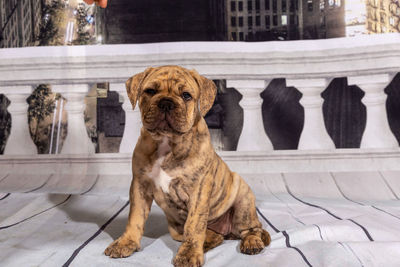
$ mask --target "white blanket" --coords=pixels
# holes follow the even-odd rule
[[[270,174],[249,181],[257,196],[257,207],[260,219],[265,227],[271,234],[272,242],[261,254],[252,256],[241,254],[238,249],[239,241],[226,241],[220,246],[205,254],[206,266],[400,266],[400,173],[361,173],[314,173]],[[160,208],[154,205],[146,225],[141,250],[128,258],[118,259],[110,259],[103,254],[104,249],[124,231],[128,215],[128,205],[126,196],[111,195],[73,195],[37,193],[0,193],[0,266],[171,266],[172,259],[176,253],[180,243],[172,240],[168,232],[165,218]]]

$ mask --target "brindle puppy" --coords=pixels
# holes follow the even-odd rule
[[[173,262],[175,266],[201,266],[204,262],[204,252],[221,244],[225,238],[241,238],[240,251],[246,254],[257,254],[270,243],[270,235],[262,228],[256,213],[255,198],[250,188],[239,175],[231,171],[216,153],[212,146],[208,129],[203,117],[212,106],[216,93],[215,84],[197,73],[177,66],[164,66],[156,68],[149,68],[129,79],[126,84],[129,97],[134,109],[138,100],[143,126],[140,136],[133,154],[132,164],[133,178],[130,190],[130,209],[129,220],[123,235],[115,241],[105,250],[105,254],[113,258],[126,257],[140,249],[140,242],[153,199],[164,210],[168,223],[168,228],[173,239],[183,242]]]

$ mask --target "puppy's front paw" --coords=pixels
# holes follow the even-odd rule
[[[173,263],[175,267],[199,267],[203,265],[204,263],[204,254],[201,246],[199,247],[193,245],[186,242],[184,243],[183,243],[179,249],[177,254],[174,259]]]
[[[241,253],[252,255],[257,254],[261,252],[265,246],[265,244],[261,238],[259,236],[255,235],[249,234],[241,241],[240,248]]]
[[[129,256],[136,251],[138,251],[140,247],[137,243],[132,240],[128,238],[125,238],[122,236],[110,244],[104,253],[108,256],[112,258],[118,258],[127,257]]]

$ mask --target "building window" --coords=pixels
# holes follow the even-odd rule
[[[373,29],[373,24],[369,22],[368,25],[368,30],[372,31]]]
[[[252,11],[253,7],[252,6],[252,1],[250,1],[252,0],[248,1],[248,11]]]
[[[253,18],[254,17],[250,16],[248,18],[248,26],[251,27],[253,26]]]
[[[256,26],[260,26],[260,16],[256,16]]]
[[[287,15],[282,15],[281,17],[282,25],[285,26],[287,25]]]
[[[286,0],[283,0],[282,3],[282,12],[286,12],[287,10],[287,4]]]
[[[241,33],[240,31],[239,36],[240,41],[243,41],[244,39],[244,35],[242,31]]]
[[[385,12],[382,12],[380,15],[380,21],[382,24],[386,24],[386,16]]]
[[[339,7],[341,6],[341,0],[329,0],[329,4],[330,8]],[[380,2],[383,3],[383,1]]]
[[[273,18],[273,26],[277,26],[278,24],[278,20],[277,15],[274,15]]]
[[[231,17],[231,25],[232,27],[236,27],[236,17]]]
[[[273,12],[276,13],[277,11],[277,0],[273,0],[272,4],[273,2]]]
[[[395,26],[395,21],[393,17],[390,17],[389,20],[390,25]]]
[[[238,11],[243,11],[243,3],[244,2],[240,1],[238,3]]]
[[[295,24],[295,17],[292,13],[290,16],[290,24],[293,25]]]
[[[260,0],[256,0],[255,5],[256,12],[257,11],[261,10],[260,9]]]
[[[312,12],[313,10],[313,0],[307,0],[307,7],[309,12]]]
[[[320,0],[320,5],[319,3],[320,7],[320,11],[323,11],[325,8],[325,0]]]
[[[239,27],[243,27],[243,17],[239,17],[239,22],[238,20],[239,24]]]
[[[385,9],[385,5],[384,1],[379,1],[380,3],[380,9],[384,10]]]
[[[232,40],[235,41],[237,40],[237,36],[236,32],[232,32],[231,35],[232,33]]]
[[[290,10],[291,12],[295,11],[295,1],[294,0],[290,0]]]
[[[271,27],[270,26],[270,17],[268,14],[265,18],[266,29],[267,28]]]
[[[270,9],[270,0],[265,0],[265,9],[268,10]]]
[[[230,3],[231,7],[231,12],[237,11],[236,10],[236,2],[235,1],[231,1]]]

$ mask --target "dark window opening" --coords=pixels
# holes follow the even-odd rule
[[[232,27],[236,27],[236,17],[231,17],[231,25]]]
[[[265,18],[265,23],[267,28],[271,27],[270,26],[270,17],[268,14]]]
[[[235,41],[237,40],[237,36],[236,32],[232,32],[232,40]]]
[[[231,3],[231,10],[232,12],[236,11],[236,2],[235,1],[231,1],[230,5]]]
[[[250,16],[248,18],[248,25],[249,27],[253,26],[253,18],[254,17]]]
[[[253,7],[252,6],[252,1],[248,1],[248,11],[252,11]]]
[[[276,13],[277,11],[277,0],[273,0],[273,12]]]
[[[312,12],[313,10],[313,1],[312,0],[308,0],[307,3],[307,7],[309,12]]]

